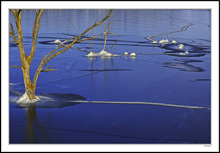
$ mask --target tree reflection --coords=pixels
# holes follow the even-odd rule
[[[36,135],[35,131],[33,127],[33,124],[39,125],[39,121],[38,118],[36,108],[31,108],[32,107],[28,108],[25,108],[26,112],[25,119],[26,117],[26,137],[27,143],[32,143],[36,141]]]

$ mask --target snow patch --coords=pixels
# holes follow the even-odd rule
[[[97,53],[91,52],[85,56],[90,57],[95,57],[100,55]]]
[[[135,53],[131,53],[130,56],[132,57],[136,57],[136,54]]]
[[[60,42],[59,38],[55,40],[54,43],[61,43],[61,40]]]
[[[104,50],[103,50],[98,53],[91,52],[85,56],[90,57],[95,57],[99,56],[104,57],[117,57],[121,55],[109,53]]]
[[[28,104],[29,103],[35,103],[41,100],[40,98],[36,96],[36,99],[29,99],[29,98],[26,92],[23,94],[24,95],[20,97],[17,101],[17,103],[21,104],[24,103]]]

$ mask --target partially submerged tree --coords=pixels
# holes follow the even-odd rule
[[[45,68],[47,69],[42,68],[51,60],[55,57],[65,52],[70,48],[76,43],[92,39],[91,37],[82,39],[82,36],[86,34],[89,31],[93,29],[101,24],[111,16],[112,12],[112,10],[110,10],[106,16],[100,21],[95,23],[82,32],[81,34],[75,37],[67,39],[64,41],[56,48],[43,57],[34,76],[33,81],[31,81],[30,76],[30,66],[34,57],[36,49],[36,45],[38,34],[40,27],[40,21],[43,14],[44,10],[36,10],[36,14],[32,33],[32,46],[30,54],[28,56],[25,52],[23,42],[23,36],[22,31],[21,18],[22,10],[20,9],[16,10],[12,9],[11,11],[14,15],[17,32],[17,36],[16,34],[13,26],[10,22],[10,26],[11,30],[9,33],[10,35],[13,39],[19,49],[21,62],[22,66],[14,65],[10,67],[16,67],[20,68],[23,72],[23,76],[25,88],[25,94],[27,94],[28,98],[32,100],[32,99],[36,99],[35,92],[37,82],[40,72],[44,71],[49,72],[49,71],[58,70],[56,69],[50,69],[50,67]],[[72,42],[66,45],[65,43],[70,40]],[[92,38],[96,38],[102,35],[103,33],[99,35]]]

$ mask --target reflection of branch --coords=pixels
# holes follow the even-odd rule
[[[17,68],[24,69],[20,66],[16,65],[12,65],[11,67],[10,65],[10,68],[15,67],[19,67]]]

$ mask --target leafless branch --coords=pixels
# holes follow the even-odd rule
[[[101,24],[107,19],[108,19],[112,12],[112,10],[110,10],[108,14],[100,21],[92,25],[81,33],[79,36],[75,37],[71,43],[67,45],[66,44],[64,49],[61,45],[60,47],[60,45],[54,50],[49,53],[42,59],[37,71],[36,71],[33,81],[33,85],[36,86],[36,83],[39,75],[43,67],[47,62],[51,60],[55,57],[65,52],[70,48],[72,47],[74,43],[75,43],[84,35],[89,31],[95,27],[100,25]],[[57,50],[61,48],[63,48],[62,50],[58,51]],[[65,41],[62,43],[63,44]]]
[[[9,32],[9,35],[13,38],[14,42],[16,42],[17,45],[18,43],[18,41],[15,35],[14,29],[12,24],[10,22],[10,26],[11,32]]]
[[[69,18],[69,21],[72,26],[73,29],[76,36],[77,36],[76,30],[74,24],[72,22],[71,18]]]
[[[35,54],[36,46],[37,38],[40,26],[40,21],[43,14],[44,10],[36,10],[36,15],[33,28],[32,33],[32,46],[30,56],[29,54],[28,59],[29,63],[31,63]]]
[[[11,67],[10,65],[10,68],[17,67],[21,69],[24,69],[20,66],[16,65],[12,65]]]
[[[59,69],[42,69],[41,72],[46,72],[55,71]]]

